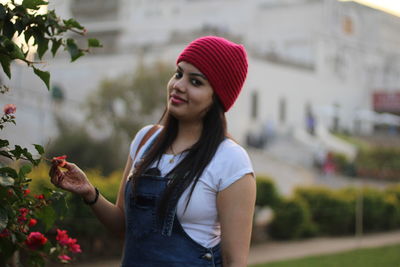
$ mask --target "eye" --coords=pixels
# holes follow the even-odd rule
[[[178,79],[182,78],[183,74],[181,71],[177,70],[175,74],[175,78]]]
[[[197,87],[203,85],[203,83],[197,79],[191,79],[191,81],[192,85],[197,86]]]

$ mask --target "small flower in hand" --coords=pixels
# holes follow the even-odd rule
[[[60,160],[62,161],[58,163],[59,168],[60,167],[64,167],[66,163],[66,159],[67,157],[66,155],[62,155],[64,156],[53,157],[53,160],[59,161]]]

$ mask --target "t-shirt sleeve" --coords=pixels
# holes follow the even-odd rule
[[[217,191],[221,191],[225,189],[242,177],[247,174],[251,174],[255,177],[253,168],[249,157],[247,153],[241,146],[229,140],[222,144],[222,148],[217,151],[216,155],[216,159],[212,165],[212,171],[214,179],[214,183]]]
[[[132,161],[134,161],[136,152],[141,141],[147,132],[151,129],[153,125],[147,125],[137,132],[137,133],[132,141],[130,145],[130,154]]]

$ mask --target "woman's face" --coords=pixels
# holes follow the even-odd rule
[[[201,121],[211,105],[213,101],[213,90],[205,75],[200,72],[195,66],[183,61],[177,64],[177,69],[174,75],[170,80],[168,84],[168,105],[167,103],[168,110],[174,117],[181,121]]]

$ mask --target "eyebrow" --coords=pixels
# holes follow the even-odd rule
[[[204,80],[208,80],[205,75],[204,75],[200,73],[197,73],[193,72],[188,74],[191,76],[197,76],[203,78]],[[177,66],[178,70],[182,72],[184,72],[184,70],[179,66]]]

